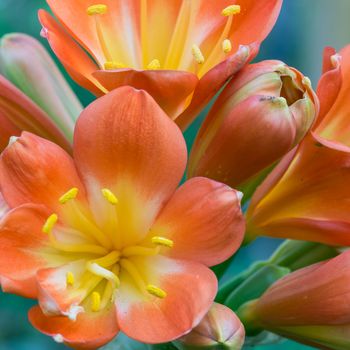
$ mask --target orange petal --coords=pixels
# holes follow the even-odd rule
[[[47,217],[47,212],[44,207],[26,204],[12,210],[5,215],[0,223],[0,244],[2,251],[0,255],[0,269],[1,281],[5,289],[15,290],[17,294],[27,296],[36,297],[36,289],[34,286],[34,281],[36,273],[39,269],[47,267],[49,263],[46,256],[42,255],[42,249],[45,248],[48,238],[42,231],[42,227]]]
[[[2,289],[4,293],[9,293],[19,295],[28,298],[36,299],[38,294],[37,288],[37,284],[35,278],[31,277],[27,279],[21,280],[14,280],[4,277],[0,277],[0,284]]]
[[[10,207],[14,207],[26,203],[32,203],[45,204],[54,211],[59,205],[58,199],[72,187],[78,187],[80,190],[80,195],[84,196],[84,189],[76,172],[72,159],[65,151],[55,144],[30,133],[23,132],[22,136],[15,141],[5,149],[0,159],[0,185],[5,199]]]
[[[0,150],[3,150],[8,143],[10,136],[18,136],[23,130],[32,132],[40,136],[47,138],[60,145],[68,151],[71,151],[70,143],[60,130],[55,125],[47,114],[34,103],[15,86],[10,82],[0,75],[0,121],[1,125],[0,138]]]
[[[109,309],[110,310],[93,313],[80,313],[76,321],[72,321],[63,316],[49,317],[45,316],[39,307],[35,305],[29,312],[28,316],[31,323],[38,330],[45,334],[53,337],[56,342],[64,342],[65,344],[78,350],[94,350],[108,343],[117,335],[119,331],[115,315],[114,307]]]
[[[131,283],[126,281],[126,276],[121,275],[122,282],[117,297],[117,316],[121,331],[136,340],[147,343],[161,343],[173,340],[186,333],[196,326],[208,311],[214,299],[217,289],[217,281],[212,271],[200,264],[188,261],[175,260],[157,256],[157,257],[138,259],[139,266],[143,267],[147,283],[156,285],[166,292],[167,296],[162,299],[148,295],[141,294]]]
[[[349,126],[349,117],[350,106],[348,97],[348,93],[350,86],[349,80],[350,74],[350,45],[342,49],[339,54],[328,56],[334,51],[328,50],[326,51],[324,59],[331,61],[327,66],[325,63],[325,70],[332,64],[334,68],[326,72],[322,76],[318,86],[317,92],[320,99],[321,107],[321,112],[317,126],[314,130],[316,133],[326,139],[341,142],[349,146],[350,146],[348,137],[350,129]]]
[[[182,130],[185,130],[198,115],[201,111],[232,76],[242,68],[246,64],[250,62],[256,55],[258,51],[258,46],[254,44],[249,46],[241,46],[235,54],[213,68],[201,78],[195,90],[192,98],[188,107],[176,120],[176,122]]]
[[[43,34],[47,39],[52,49],[73,79],[79,84],[93,93],[98,96],[104,93],[105,91],[91,74],[99,68],[94,62],[76,42],[71,37],[54,19],[50,14],[43,10],[39,10],[39,19],[43,28]]]
[[[350,148],[338,143],[327,141],[314,135],[307,138],[300,146],[295,155],[294,159],[290,159],[294,152],[287,156],[283,164],[275,169],[264,182],[253,197],[247,215],[247,229],[250,233],[278,237],[286,237],[294,239],[300,239],[335,245],[350,245],[350,224],[348,212],[348,204],[350,193],[346,185],[350,179]]]
[[[278,160],[292,148],[295,139],[296,129],[295,120],[284,99],[277,98],[273,100],[269,97],[256,95],[248,98],[234,107],[224,119],[210,142],[205,142],[208,135],[200,135],[204,138],[197,139],[191,153],[189,172],[190,176],[207,176],[218,181],[222,181],[233,187],[239,186]],[[217,110],[212,109],[213,116],[222,119]],[[227,112],[223,109],[222,113]]]
[[[245,225],[240,206],[240,193],[220,183],[204,178],[192,178],[178,189],[160,214],[151,230],[153,236],[164,236],[174,242],[173,248],[164,251],[167,255],[175,258],[193,260],[209,266],[219,264],[234,254],[243,240]]]
[[[130,87],[123,87],[115,90],[91,104],[80,116],[75,129],[74,152],[76,164],[86,183],[90,194],[96,200],[108,204],[101,195],[101,188],[107,188],[113,191],[119,200],[119,223],[124,230],[128,230],[129,237],[141,233],[152,223],[160,208],[175,190],[183,174],[185,168],[187,153],[184,139],[179,129],[166,115],[149,95],[143,91],[136,90]]]
[[[106,89],[110,91],[116,88],[129,85],[137,89],[142,89],[148,92],[171,118],[174,119],[182,112],[185,107],[186,98],[193,92],[198,82],[198,78],[192,73],[182,71],[160,70],[136,71],[138,70],[122,69],[124,70],[112,71],[98,71],[93,74],[96,78]]]
[[[350,252],[346,252],[330,260],[316,264],[296,271],[273,284],[258,301],[256,310],[261,319],[268,325],[273,325],[278,327],[302,325],[337,325],[350,323],[350,305],[348,302],[350,295],[349,281],[350,279]]]

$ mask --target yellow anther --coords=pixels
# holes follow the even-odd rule
[[[230,5],[222,10],[222,15],[225,16],[229,16],[233,15],[238,14],[240,13],[241,9],[240,5]]]
[[[86,11],[89,16],[97,15],[101,15],[106,13],[108,9],[107,5],[103,4],[96,4],[88,7]]]
[[[105,188],[101,190],[101,191],[106,200],[113,205],[116,205],[118,203],[118,199],[117,198],[114,194],[113,192],[108,189]]]
[[[67,286],[73,286],[75,281],[75,278],[73,273],[69,271],[69,272],[66,273],[66,282]]]
[[[97,292],[93,292],[91,295],[91,301],[92,299],[91,308],[93,312],[97,312],[100,311],[101,301],[101,295]]]
[[[152,70],[156,70],[161,68],[160,61],[158,59],[154,59],[148,64],[147,69]]]
[[[74,187],[68,191],[59,198],[59,203],[64,204],[70,200],[75,199],[77,196],[79,191],[78,188]]]
[[[104,69],[107,70],[114,70],[119,69],[126,68],[126,67],[123,63],[115,61],[108,61],[104,63]]]
[[[203,64],[205,60],[205,59],[200,49],[197,45],[193,45],[192,48],[192,54],[198,64]]]
[[[153,244],[154,244],[166,247],[171,248],[173,247],[174,243],[173,241],[164,237],[157,236],[153,236],[151,240]]]
[[[42,231],[47,234],[51,232],[54,226],[57,222],[58,221],[58,217],[57,214],[54,213],[49,216],[42,228]]]
[[[146,289],[148,293],[159,298],[164,299],[167,295],[167,293],[165,291],[158,287],[149,284],[149,285],[146,286]]]
[[[230,40],[229,39],[225,39],[222,44],[222,48],[224,53],[229,53],[232,49],[232,45]]]

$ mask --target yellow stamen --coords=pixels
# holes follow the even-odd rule
[[[75,199],[77,196],[79,191],[78,188],[74,187],[68,191],[59,198],[59,203],[64,204],[70,200]]]
[[[109,303],[114,301],[115,296],[114,291],[115,291],[114,286],[112,282],[108,282],[103,294],[101,302],[101,307],[102,309],[106,307]],[[118,275],[120,270],[119,265],[115,265],[112,269],[112,272],[116,275]]]
[[[229,53],[232,49],[232,45],[230,40],[229,39],[225,39],[222,44],[222,48],[224,53]]]
[[[123,269],[128,273],[135,283],[138,288],[143,292],[145,289],[145,283],[142,278],[140,274],[134,264],[129,260],[125,259],[121,259],[120,261],[120,265],[122,269]]]
[[[91,308],[93,312],[97,312],[100,311],[101,301],[101,297],[99,293],[97,292],[93,292],[91,295],[91,301],[92,299]]]
[[[111,271],[102,267],[99,265],[95,263],[87,263],[87,270],[96,275],[104,278],[112,282],[115,287],[118,288],[120,284],[120,280],[119,280],[118,276]]]
[[[239,14],[241,10],[241,7],[238,5],[230,5],[222,10],[222,15],[225,16],[229,16],[237,14]]]
[[[161,67],[160,63],[158,59],[154,59],[148,64],[147,69],[152,70],[156,70],[161,68]]]
[[[75,281],[75,279],[74,274],[70,271],[66,273],[66,282],[67,286],[73,286]]]
[[[160,288],[153,285],[147,285],[146,289],[148,293],[152,295],[162,299],[166,297],[167,295],[167,293],[163,290]]]
[[[106,200],[113,205],[116,205],[118,203],[118,199],[117,198],[114,194],[113,192],[108,189],[105,188],[101,190],[101,191]]]
[[[106,13],[107,13],[108,8],[107,5],[103,4],[94,4],[96,5],[89,6],[86,11],[89,16],[98,15],[102,15]]]
[[[173,241],[164,237],[157,236],[153,236],[151,240],[153,244],[154,244],[166,247],[171,248],[173,247],[174,243]]]
[[[57,223],[58,219],[58,218],[57,214],[53,213],[48,218],[42,228],[42,231],[47,234],[51,232],[55,224]]]
[[[115,61],[108,61],[104,63],[104,69],[107,70],[113,70],[126,68],[126,67],[123,63]]]
[[[123,249],[122,254],[123,257],[138,256],[153,256],[158,254],[159,253],[159,249],[155,248],[150,248],[139,246],[130,246],[128,247]]]
[[[112,252],[105,256],[101,258],[97,259],[91,261],[91,263],[95,263],[103,267],[108,267],[113,265],[117,263],[120,257],[120,252],[116,251],[112,251]]]
[[[198,64],[203,64],[205,60],[203,55],[200,49],[197,45],[193,45],[192,48],[192,54]]]

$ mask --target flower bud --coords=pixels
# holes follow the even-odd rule
[[[276,282],[267,290],[259,300],[246,306],[245,314],[249,315],[249,319],[264,328],[277,334],[297,340],[303,343],[329,349],[347,349],[350,345],[349,335],[350,327],[350,274],[350,251],[346,251],[335,258],[300,269]]]
[[[300,142],[312,125],[318,110],[318,100],[311,87],[310,80],[295,69],[287,66],[279,61],[265,61],[247,66],[236,75],[226,87],[210,111],[197,136],[190,158],[189,176],[206,176],[245,191],[247,184],[258,178],[265,172],[278,160]]]
[[[214,303],[210,310],[197,327],[195,327],[192,331],[175,342],[176,347],[180,350],[195,350],[199,349],[204,350],[208,349],[217,350],[240,350],[243,345],[245,337],[245,331],[243,325],[233,311],[224,305]]]
[[[53,61],[45,49],[36,39],[24,34],[8,34],[1,39],[0,46],[0,53],[1,73],[46,112],[54,122],[68,138],[72,137],[74,126],[76,119],[82,110],[82,106]]]

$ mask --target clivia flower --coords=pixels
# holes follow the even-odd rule
[[[337,350],[348,349],[350,345],[349,333],[350,329],[350,252],[348,251],[332,259],[306,267],[288,275],[275,283],[258,299],[245,307],[245,313],[255,325],[306,344],[324,349],[333,349]]]
[[[350,180],[350,143],[346,140],[348,131],[349,117],[348,88],[350,77],[350,45],[337,54],[326,48],[324,64],[325,70],[318,87],[317,91],[320,101],[320,115],[313,129],[297,149],[291,151],[269,175],[252,197],[247,214],[247,234],[248,240],[261,235],[319,242],[331,245],[350,245],[350,223],[349,210],[350,190],[348,184]]]
[[[279,61],[263,61],[258,63],[245,66],[230,82],[225,88],[213,106],[199,131],[192,149],[189,164],[189,176],[205,176],[225,183],[235,188],[239,187],[245,193],[245,189],[265,172],[277,161],[299,143],[311,127],[318,112],[318,100],[316,94],[312,91],[310,80],[302,75],[299,71]]]
[[[228,79],[255,56],[259,45],[271,30],[278,16],[283,0],[250,1],[246,0],[233,1],[229,0],[132,0],[125,1],[107,0],[97,3],[91,0],[46,0],[58,21],[45,11],[41,10],[39,16],[43,29],[42,33],[48,40],[54,52],[76,82],[97,95],[101,95],[118,87],[127,85],[146,90],[172,119],[176,119],[181,128],[185,128],[220,89]]]
[[[208,267],[224,261],[237,250],[243,238],[244,222],[240,207],[240,193],[220,183],[204,178],[192,178],[176,190],[186,165],[186,145],[180,130],[166,115],[147,93],[128,87],[121,87],[95,101],[79,117],[75,130],[73,159],[57,145],[32,134],[25,132],[5,149],[0,159],[0,185],[7,203],[12,208],[2,220],[0,226],[0,276],[5,290],[39,299],[39,304],[28,313],[31,323],[42,332],[77,349],[94,349],[110,341],[120,330],[134,339],[148,343],[166,342],[184,335],[197,325],[210,308],[217,290],[217,282],[215,276]]]

